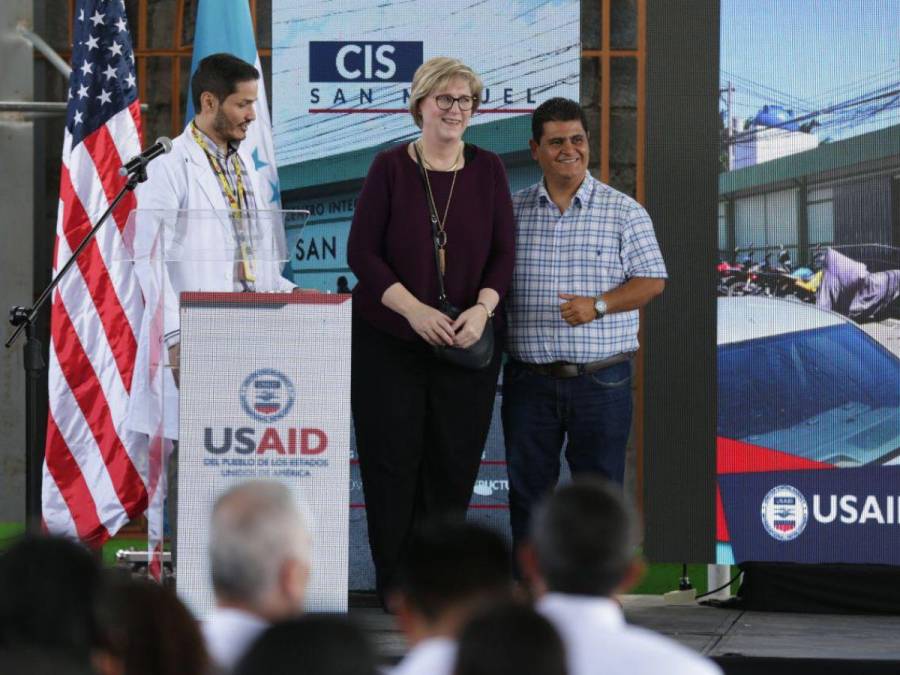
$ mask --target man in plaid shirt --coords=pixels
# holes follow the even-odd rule
[[[507,301],[508,327],[507,350],[510,358],[504,369],[502,412],[510,486],[510,512],[514,543],[526,538],[531,508],[558,481],[562,440],[567,439],[566,458],[573,474],[592,473],[623,483],[626,444],[632,420],[631,359],[638,346],[639,310],[663,290],[667,274],[648,214],[636,201],[595,179],[588,173],[589,147],[584,114],[577,102],[557,97],[542,104],[533,114],[531,152],[543,171],[543,180],[513,195],[516,224],[516,265]]]

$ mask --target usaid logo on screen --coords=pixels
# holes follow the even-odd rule
[[[396,82],[411,82],[414,72],[423,62],[423,43],[410,41],[388,42],[361,41],[357,42],[311,41],[309,45],[309,70],[311,83]]]
[[[780,485],[770,490],[763,500],[761,510],[761,518],[764,526],[769,535],[778,541],[789,541],[794,539],[802,533],[808,523],[808,507],[805,497],[795,488],[788,485]]]
[[[289,378],[278,370],[272,369],[261,369],[252,373],[245,379],[240,388],[240,398],[243,409],[253,419],[260,422],[272,422],[280,419],[287,415],[293,405],[295,398],[294,386]]]

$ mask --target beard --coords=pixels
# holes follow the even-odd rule
[[[220,107],[216,112],[215,116],[212,122],[212,129],[219,137],[224,139],[228,142],[240,141],[242,137],[235,133],[235,129],[238,125],[231,122]]]

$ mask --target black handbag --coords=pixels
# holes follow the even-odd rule
[[[432,347],[434,354],[440,359],[466,369],[475,370],[482,370],[491,363],[494,352],[494,339],[493,318],[488,318],[481,336],[477,342],[467,348],[440,345]],[[418,163],[419,171],[423,184],[429,209],[439,294],[437,308],[454,321],[462,312],[447,299],[440,262],[440,236],[438,230],[438,213],[429,188],[422,158],[417,147],[413,144]]]

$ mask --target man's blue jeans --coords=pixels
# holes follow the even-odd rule
[[[514,546],[518,546],[527,536],[532,507],[556,486],[560,471],[560,458],[563,441],[567,440],[565,455],[573,477],[586,474],[599,475],[621,484],[624,476],[625,452],[631,426],[633,405],[631,387],[632,367],[629,360],[592,373],[570,378],[555,378],[534,372],[519,362],[511,360],[504,367],[502,413],[509,481],[510,514]]]

